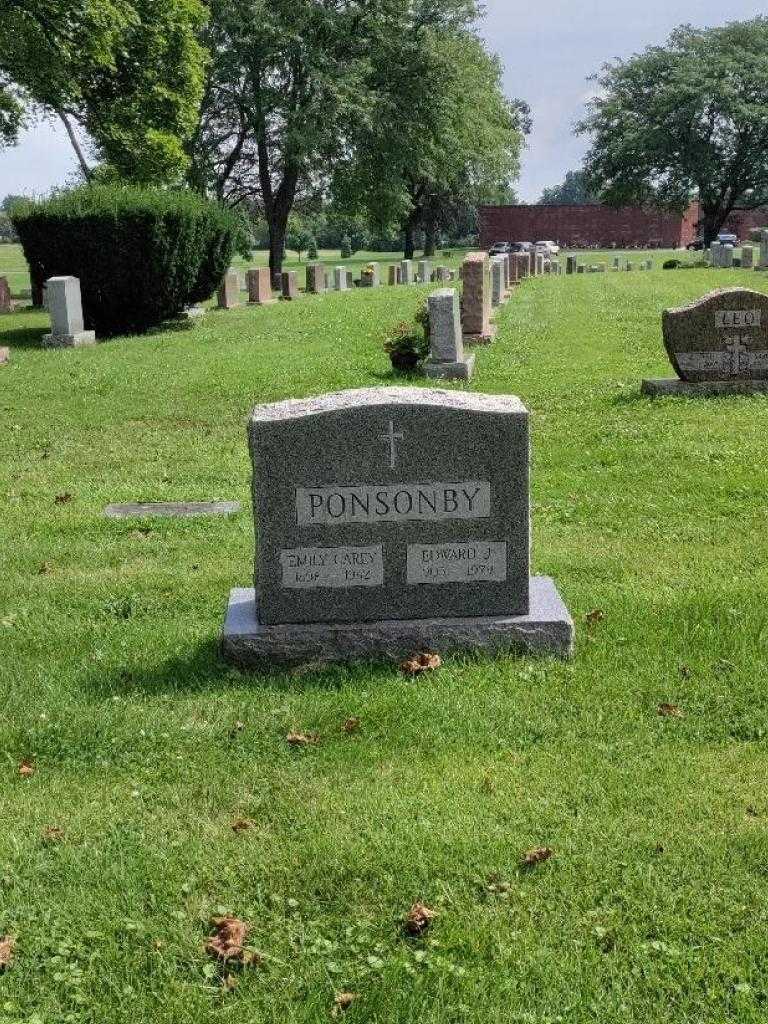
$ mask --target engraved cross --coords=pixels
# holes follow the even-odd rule
[[[742,371],[742,356],[747,356],[749,351],[740,337],[736,336],[726,343],[726,347],[731,355],[732,367],[732,374],[737,375]],[[743,370],[748,370],[748,361],[744,360]]]
[[[378,439],[389,444],[390,448],[390,468],[393,469],[396,467],[396,455],[397,457],[396,444],[396,440],[404,440],[404,434],[400,432],[395,433],[393,420],[390,420],[387,433],[380,435]]]

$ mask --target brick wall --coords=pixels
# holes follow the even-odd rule
[[[698,204],[693,204],[684,216],[630,207],[617,210],[601,205],[548,206],[544,205],[518,206],[484,206],[479,208],[480,236],[480,247],[486,249],[498,241],[527,241],[552,240],[569,247],[652,247],[675,248],[688,244],[695,236],[695,228],[698,217]]]

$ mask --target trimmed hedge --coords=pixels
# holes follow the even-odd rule
[[[181,313],[186,306],[207,299],[213,294],[230,264],[242,229],[240,220],[218,204],[191,192],[154,190],[123,186],[93,185],[67,191],[45,201],[29,203],[13,210],[12,220],[24,250],[34,286],[53,276],[74,275],[80,280],[86,329],[94,329],[99,336],[143,332]]]

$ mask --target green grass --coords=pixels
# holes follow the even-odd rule
[[[249,584],[253,544],[244,420],[253,403],[391,381],[381,343],[389,326],[411,314],[427,289],[383,289],[305,298],[290,305],[212,313],[195,327],[59,353],[38,348],[47,317],[26,311],[2,318],[0,343],[12,346],[12,363],[0,371],[0,695],[0,932],[17,936],[16,960],[0,979],[0,1023],[305,1022],[330,1021],[335,990],[360,994],[344,1019],[369,1024],[634,1024],[638,1022],[764,1022],[768,1000],[768,702],[766,516],[768,402],[760,398],[648,401],[639,396],[640,378],[670,373],[660,339],[660,311],[728,283],[768,290],[768,276],[736,272],[656,272],[538,279],[519,289],[500,315],[497,342],[479,352],[473,390],[519,394],[533,413],[534,569],[554,576],[578,624],[574,661],[452,658],[436,673],[411,681],[388,667],[335,668],[302,674],[242,675],[220,663],[215,645],[230,587]],[[263,965],[241,972],[235,991],[222,991],[203,951],[210,916],[223,909],[248,919]],[[231,520],[120,522],[102,518],[110,501],[238,498],[244,510]],[[440,911],[427,939],[405,940],[398,922],[417,898]],[[555,857],[530,872],[519,870],[521,853],[541,843],[555,848]],[[297,751],[284,742],[289,728],[319,731],[319,744]],[[660,702],[679,704],[684,718],[659,717]],[[54,824],[65,831],[63,842],[43,842],[41,833]],[[362,719],[359,734],[342,731],[349,715]],[[235,835],[231,822],[250,817],[254,827]],[[17,773],[25,757],[37,768],[29,780]],[[590,610],[602,609],[604,620],[585,626]]]

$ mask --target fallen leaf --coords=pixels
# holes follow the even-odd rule
[[[534,848],[528,851],[523,855],[522,862],[522,867],[533,867],[550,859],[554,854],[554,850],[546,846]]]
[[[585,619],[587,626],[591,627],[603,621],[605,617],[604,612],[600,609],[595,608],[585,615]]]
[[[60,505],[65,504],[71,502],[72,498],[72,494],[67,492],[55,496],[54,501],[55,505]]]
[[[38,572],[39,575],[44,575],[48,574],[52,571],[52,567],[51,563],[47,562],[43,562],[39,567]]]
[[[240,721],[236,721],[233,726],[229,731],[229,738],[232,739],[236,737],[240,732],[244,731],[246,727],[244,722]]]
[[[756,818],[760,816],[760,813],[757,808],[753,805],[747,805],[746,812],[747,816]]]
[[[334,1014],[336,1015],[349,1009],[353,1002],[358,998],[358,994],[346,991],[336,993],[334,1001]]]
[[[0,973],[9,967],[12,960],[16,943],[16,939],[8,934],[0,938]]]
[[[311,744],[315,744],[319,742],[319,734],[316,732],[305,733],[291,730],[286,737],[286,742],[292,746],[306,746]]]
[[[65,837],[64,830],[57,826],[46,826],[42,833],[42,839],[46,842],[61,842]]]
[[[344,722],[343,729],[345,733],[350,734],[360,731],[361,721],[359,717],[350,717]]]
[[[400,668],[406,674],[411,675],[415,675],[440,668],[442,664],[442,660],[438,654],[433,652],[423,652],[413,655],[401,663]]]
[[[236,834],[247,830],[253,827],[255,823],[252,819],[240,818],[234,821],[231,826],[232,829]]]
[[[658,715],[666,717],[683,717],[684,713],[677,705],[669,703],[661,703],[658,708]]]
[[[436,911],[419,902],[413,904],[405,918],[404,925],[405,931],[412,936],[420,936],[429,928],[436,915]]]
[[[20,763],[18,771],[20,776],[23,778],[30,778],[35,772],[35,767],[31,761],[25,759]]]
[[[204,950],[210,955],[224,962],[232,960],[243,963],[245,954],[244,943],[249,931],[249,926],[245,921],[232,917],[217,917],[212,919],[211,923],[215,930],[215,934],[209,937]]]

